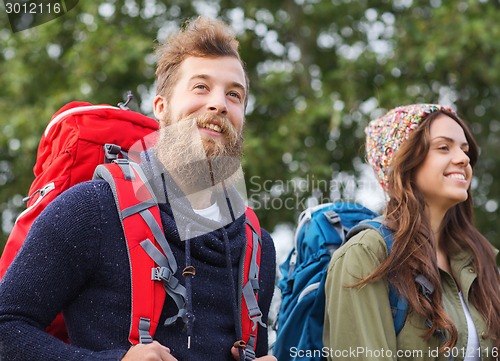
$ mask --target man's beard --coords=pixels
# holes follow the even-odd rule
[[[157,157],[184,192],[189,194],[208,189],[223,181],[228,185],[233,184],[240,180],[242,172],[240,172],[243,138],[227,118],[208,113],[201,115],[189,116],[177,122],[167,122],[168,126],[163,126],[160,130],[160,135],[156,147]],[[202,137],[197,127],[204,128],[205,125],[216,122],[222,128],[222,135],[221,139]]]

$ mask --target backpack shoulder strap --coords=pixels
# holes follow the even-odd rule
[[[241,314],[242,340],[235,343],[235,346],[245,350],[245,360],[253,360],[255,357],[255,349],[257,338],[258,324],[266,328],[266,325],[261,321],[262,315],[258,303],[259,278],[259,274],[261,255],[261,228],[257,217],[254,211],[250,208],[246,206],[246,246],[244,250],[244,257],[242,257],[243,281],[241,289]]]
[[[389,282],[389,298],[394,324],[394,326],[397,336],[403,327],[406,317],[408,306],[408,302],[404,297],[400,296],[395,287]],[[394,240],[391,230],[385,226],[385,225],[382,221],[382,217],[377,217],[373,219],[360,222],[357,226],[353,227],[349,232],[346,239],[350,238],[363,230],[370,229],[375,230],[381,234],[387,246],[388,254],[391,253]]]
[[[124,160],[118,160],[112,163],[98,166],[95,171],[94,178],[101,178],[108,182],[112,190],[125,237],[128,250],[131,270],[131,291],[132,295],[131,324],[129,336],[129,340],[132,344],[152,342],[161,314],[167,292],[173,298],[179,310],[178,314],[167,320],[168,325],[174,322],[177,318],[185,316],[185,289],[174,276],[177,269],[177,264],[163,231],[158,204],[142,170],[138,164]]]
[[[405,322],[408,309],[408,300],[401,296],[393,285],[389,282],[389,298],[396,334],[397,336],[402,329]],[[382,217],[378,217],[368,221],[361,222],[348,233],[348,238],[364,229],[373,229],[379,232],[383,237],[386,243],[389,255],[391,253],[394,240],[392,232],[382,221]],[[434,287],[430,281],[422,274],[417,274],[414,279],[419,287],[419,291],[431,302],[431,298],[430,297],[434,291]],[[443,343],[446,337],[441,330],[436,330],[435,335],[439,337]],[[432,327],[432,321],[426,318],[426,326],[430,328]]]

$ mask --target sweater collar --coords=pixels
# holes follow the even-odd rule
[[[212,199],[219,204],[223,216],[221,222],[216,222],[196,214],[193,210],[188,200],[156,157],[152,151],[146,151],[141,156],[141,166],[148,182],[158,202],[161,212],[165,235],[168,241],[183,247],[185,239],[190,239],[191,256],[204,262],[221,266],[226,266],[225,253],[229,251],[231,263],[238,264],[242,248],[246,242],[245,227],[245,206],[242,198],[234,187],[220,188],[212,194]],[[230,240],[228,251],[224,243],[224,232]]]

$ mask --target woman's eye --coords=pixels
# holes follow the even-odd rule
[[[195,89],[199,89],[203,90],[207,89],[207,86],[206,86],[202,84],[198,84],[200,85],[197,85],[196,84]]]

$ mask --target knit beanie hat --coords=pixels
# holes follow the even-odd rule
[[[394,155],[401,146],[408,138],[413,130],[417,128],[422,119],[432,113],[442,110],[450,112],[456,115],[455,111],[448,107],[435,104],[414,104],[396,107],[380,118],[371,121],[365,129],[366,137],[366,152],[367,160],[374,170],[377,177],[385,191],[388,183],[388,174]]]

